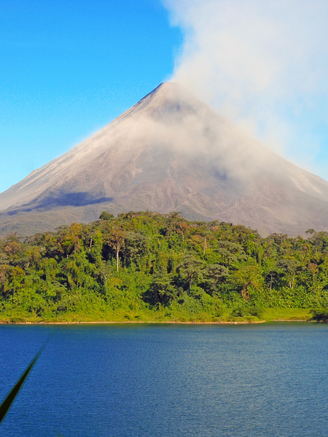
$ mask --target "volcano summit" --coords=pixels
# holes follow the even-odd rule
[[[282,232],[292,235],[303,234],[309,228],[328,231],[328,182],[294,165],[244,133],[209,106],[192,95],[181,86],[172,82],[162,84],[107,126],[73,149],[39,169],[34,171],[24,179],[0,195],[0,233],[16,232],[23,234],[52,230],[59,225],[96,220],[103,209],[115,214],[120,212],[150,210],[166,213],[172,211],[181,211],[188,219],[225,221],[257,228],[261,233]]]

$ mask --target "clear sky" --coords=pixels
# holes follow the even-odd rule
[[[296,163],[328,180],[328,3],[318,0],[177,0],[0,0],[0,192],[18,182],[32,171],[59,156],[107,124],[172,75],[229,118],[243,125],[266,143]]]
[[[28,174],[66,151],[115,118],[171,75],[173,69],[174,53],[179,49],[182,39],[179,29],[170,25],[167,11],[158,0],[0,0],[0,192],[5,190]]]

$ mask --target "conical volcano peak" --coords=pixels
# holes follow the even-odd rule
[[[161,212],[180,211],[192,219],[224,221],[247,225],[268,232],[301,233],[310,228],[328,230],[328,183],[300,169],[267,149],[223,117],[214,109],[199,99],[178,83],[169,81],[161,84],[132,107],[107,126],[65,154],[32,173],[23,180],[0,195],[0,234],[16,231],[25,234],[53,229],[58,225],[81,221],[85,222],[97,219],[102,211],[107,210],[115,214],[126,211],[151,210]]]
[[[206,104],[191,93],[182,85],[179,83],[170,81],[162,83],[138,102],[133,108],[153,118],[157,118],[163,116],[176,116],[177,114],[184,115],[197,112],[202,109],[209,108]]]
[[[152,91],[143,98],[140,102],[145,99],[149,99],[154,100],[155,98],[158,102],[163,101],[174,101],[189,100],[192,98],[194,98],[191,93],[187,91],[185,87],[178,82],[168,81],[169,82],[164,82],[159,85]]]

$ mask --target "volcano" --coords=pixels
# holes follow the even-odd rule
[[[35,170],[22,181],[0,194],[0,234],[16,231],[21,235],[54,230],[58,225],[96,220],[103,210],[116,214],[122,212],[148,210],[163,213],[180,210],[188,219],[208,221],[216,220],[245,225],[257,230],[263,235],[278,231],[292,235],[303,234],[307,229],[328,230],[328,182],[296,166],[248,135],[177,83],[167,82],[159,86],[107,126],[68,152],[39,169]]]

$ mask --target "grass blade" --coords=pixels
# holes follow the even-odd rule
[[[7,396],[0,406],[0,425],[7,413],[12,403],[16,397],[22,386],[29,373],[44,349],[49,340],[49,337],[34,358],[24,372],[20,378],[12,389]]]

